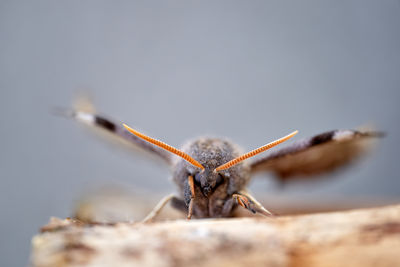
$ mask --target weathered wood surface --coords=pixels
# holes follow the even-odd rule
[[[134,223],[121,223],[110,225],[89,225],[70,220],[52,219],[48,225],[42,228],[42,232],[33,238],[31,259],[32,265],[37,267],[58,266],[261,266],[400,266],[400,205],[331,213],[325,213],[287,217],[279,217],[272,219],[258,217],[248,218],[195,220],[190,221],[182,220],[160,222],[148,224]]]

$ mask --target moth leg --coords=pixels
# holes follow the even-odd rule
[[[229,217],[231,214],[232,209],[234,205],[235,199],[233,198],[231,198],[227,200],[224,205],[221,212],[221,216],[224,217]]]
[[[185,203],[184,200],[180,199],[176,197],[173,197],[171,200],[171,206],[176,209],[182,212],[186,213],[188,212],[188,208]]]
[[[195,195],[194,182],[193,176],[189,175],[188,178],[188,182],[190,189],[191,197],[190,195],[190,200],[189,204],[188,209],[187,219],[190,220],[192,216],[193,212],[193,208]]]
[[[170,194],[161,199],[159,202],[153,209],[142,221],[142,223],[147,223],[152,221],[161,211],[165,206],[171,199],[175,198],[174,194]]]
[[[254,214],[258,212],[259,213],[265,216],[269,217],[274,215],[266,209],[253,197],[248,193],[243,191],[241,191],[237,193],[232,195],[233,199],[235,199],[237,203],[238,204],[244,208],[248,209],[249,210]]]

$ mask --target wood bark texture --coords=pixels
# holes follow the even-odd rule
[[[185,220],[164,221],[146,224],[139,223],[93,224],[86,224],[70,219],[64,220],[53,218],[32,241],[31,264],[36,267],[59,266],[181,266],[400,266],[400,205],[339,212],[269,218],[256,217],[248,218]]]

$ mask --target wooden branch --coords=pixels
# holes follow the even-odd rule
[[[276,218],[272,219],[258,217],[248,218],[195,220],[190,221],[182,220],[159,222],[150,224],[132,223],[121,223],[109,225],[85,224],[69,219],[64,220],[53,218],[32,241],[33,245],[31,259],[32,265],[36,267],[59,266],[206,266],[400,266],[400,205],[369,209]]]

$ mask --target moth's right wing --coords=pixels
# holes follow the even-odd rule
[[[73,118],[73,119],[90,127],[96,128],[107,132],[120,141],[124,141],[142,149],[143,150],[158,157],[167,162],[167,164],[171,164],[171,154],[163,149],[160,148],[133,135],[126,130],[121,123],[116,122],[94,112],[75,110],[71,110],[57,109],[56,112],[57,114]]]
[[[292,179],[301,178],[305,179],[310,178],[316,175],[332,171],[342,166],[349,164],[367,152],[372,140],[383,135],[384,133],[368,131],[364,132],[352,130],[337,130],[327,132],[295,142],[288,146],[256,160],[251,163],[251,172],[269,171],[274,173],[280,181],[284,182]]]

